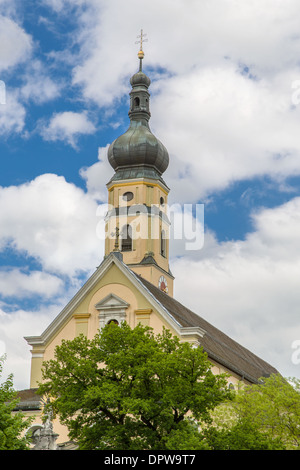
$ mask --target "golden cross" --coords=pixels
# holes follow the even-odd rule
[[[138,36],[136,37],[140,39],[139,41],[136,41],[136,44],[140,43],[140,49],[142,52],[143,48],[143,42],[147,42],[149,40],[147,39],[143,39],[148,35],[143,33],[143,29],[141,29],[141,34]]]
[[[148,35],[143,33],[143,29],[141,29],[141,34],[136,37],[140,39],[140,40],[135,42],[136,44],[140,43],[140,49],[138,53],[138,56],[140,60],[140,71],[142,68],[142,60],[144,57],[143,46],[143,42],[147,42],[149,40],[144,37]]]

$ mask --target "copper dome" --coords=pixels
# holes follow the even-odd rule
[[[129,113],[130,121],[130,125],[127,131],[116,139],[110,146],[108,150],[108,158],[109,162],[115,171],[123,169],[140,169],[139,175],[143,175],[142,169],[149,173],[149,169],[161,175],[167,169],[169,162],[169,157],[168,152],[164,146],[152,133],[149,126],[150,113],[149,100],[150,96],[148,89],[151,82],[148,76],[141,70],[132,76],[130,81],[132,88],[130,95],[130,108]]]

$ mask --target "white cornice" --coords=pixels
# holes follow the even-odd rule
[[[111,180],[106,184],[108,191],[112,186],[125,185],[123,186],[130,184],[135,183],[156,184],[161,186],[167,194],[171,191],[170,190],[167,185],[160,180],[149,178],[141,177],[139,178],[124,179],[116,180]]]

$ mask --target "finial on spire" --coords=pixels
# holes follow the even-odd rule
[[[136,41],[136,44],[140,43],[140,49],[138,53],[138,57],[140,60],[140,71],[142,71],[142,61],[144,57],[143,44],[143,42],[147,42],[149,40],[144,37],[148,35],[143,33],[143,29],[141,29],[141,34],[136,38],[139,38],[139,41]]]

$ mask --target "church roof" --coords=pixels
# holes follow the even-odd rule
[[[40,410],[41,408],[41,398],[37,393],[37,388],[31,388],[33,389],[29,389],[19,390],[17,393],[17,398],[19,401],[16,406],[14,410],[15,411],[31,411]]]
[[[140,276],[137,276],[142,284],[146,287],[157,300],[183,328],[188,327],[198,327],[205,331],[199,342],[210,359],[214,360],[251,382],[256,382],[262,377],[278,373],[275,368],[238,343],[200,316],[192,311],[170,296]]]

